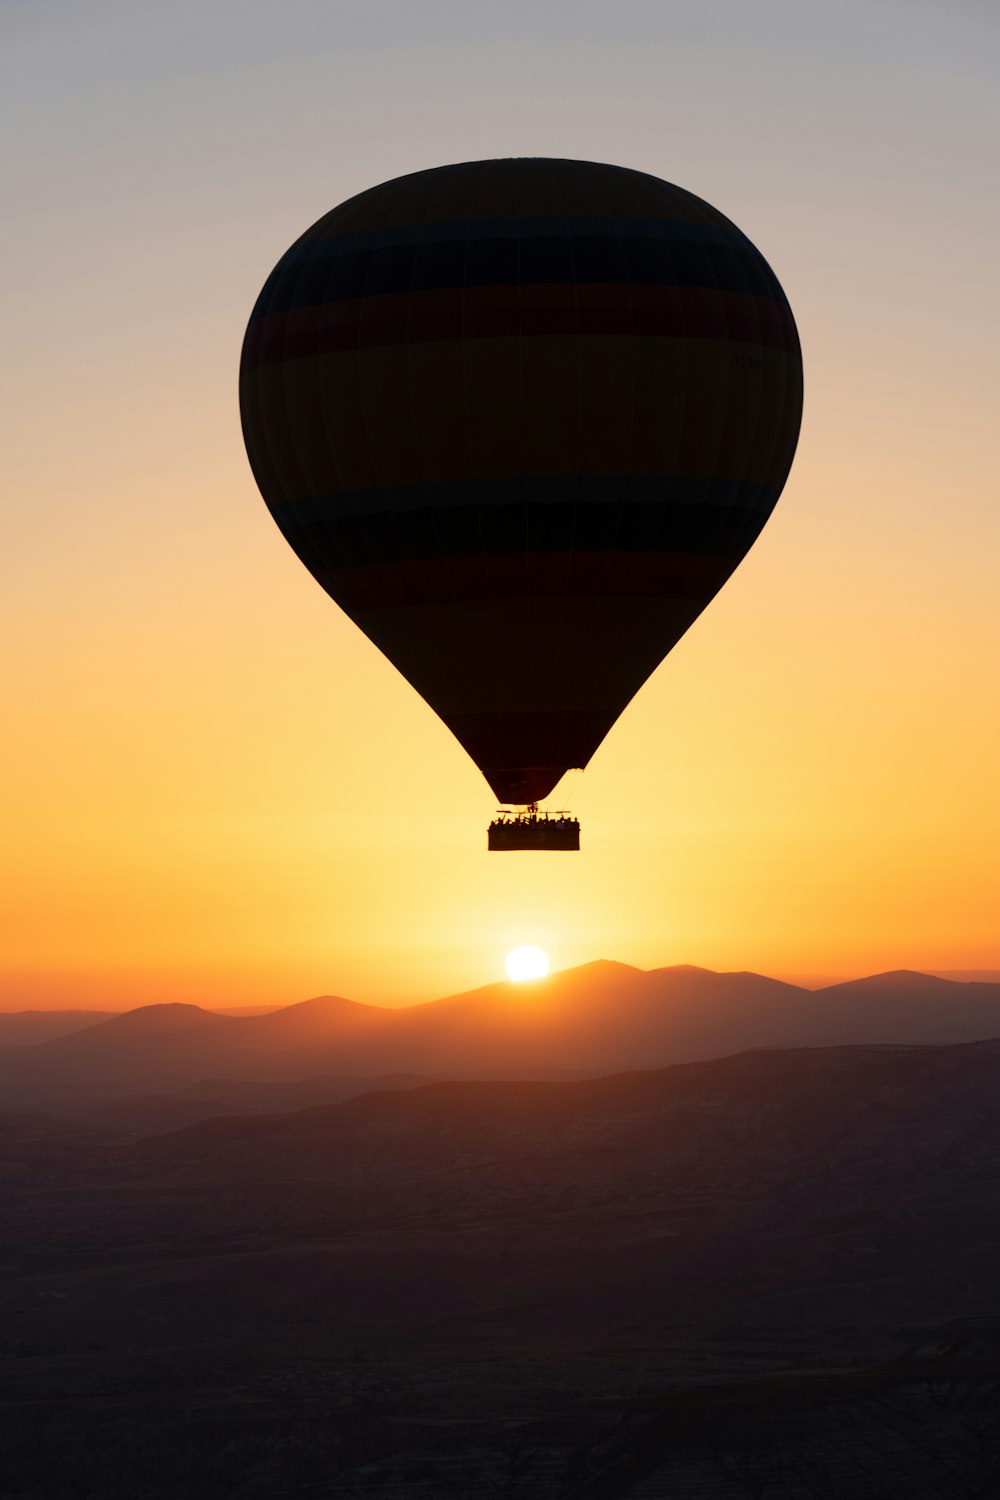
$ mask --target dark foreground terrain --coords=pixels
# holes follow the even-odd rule
[[[988,1498],[1000,1495],[1000,1042],[948,1047],[862,1047],[770,1052],[568,1083],[447,1083],[371,1094],[298,1112],[207,1121],[170,1134],[138,1137],[114,1115],[87,1122],[25,1112],[5,1117],[0,1154],[2,1383],[5,1414],[0,1494],[25,1500],[155,1500],[361,1496],[411,1500],[448,1496],[654,1500]]]

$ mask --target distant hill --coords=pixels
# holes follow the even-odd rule
[[[848,1033],[854,1041],[961,1042],[999,1035],[1000,984],[954,981],[904,969],[830,986],[815,993],[817,1016],[823,1015],[828,1040],[846,1040]]]
[[[339,996],[324,995],[261,1015],[241,1019],[238,1045],[245,1050],[271,1052],[306,1047],[337,1045],[342,1046],[358,1038],[369,1036],[392,1024],[391,1018],[396,1013],[381,1007],[362,1004]]]
[[[146,1006],[0,1058],[0,1106],[52,1109],[65,1102],[175,1091],[210,1077],[273,1083],[324,1074],[368,1080],[397,1072],[437,1077],[612,1072],[724,1056],[751,1048],[812,1047],[862,1043],[958,1043],[1000,1036],[1000,985],[956,982],[904,970],[811,991],[749,972],[720,973],[683,965],[648,972],[603,960],[521,985],[501,983],[405,1009],[388,1009],[326,995],[259,1016],[222,1016],[193,1005]]]
[[[936,970],[930,971],[938,977],[964,982],[1000,983],[1000,969],[970,969],[968,970]]]
[[[29,1046],[76,1032],[136,1011],[155,1010],[163,1007],[142,1006],[123,1011],[74,1009],[62,1010],[46,1010],[0,1011],[0,1050],[9,1046]],[[269,1014],[282,1007],[263,1005],[242,1007],[193,1007],[219,1017],[245,1017]]]
[[[232,1016],[241,1017],[267,1014],[284,1007],[274,1004],[265,1005],[237,1006],[218,1006],[204,1007],[221,1016]]]
[[[58,1064],[59,1060],[116,1058],[124,1053],[144,1057],[151,1049],[158,1050],[167,1042],[178,1037],[189,1038],[201,1029],[240,1024],[236,1021],[221,1020],[218,1016],[195,1005],[173,1003],[151,1005],[116,1014],[93,1026],[70,1033],[40,1044],[33,1051],[33,1057],[47,1059],[50,1064]]]
[[[0,1049],[11,1046],[29,1046],[93,1026],[112,1017],[115,1012],[92,1010],[56,1010],[48,1011],[26,1010],[19,1012],[0,1012]]]

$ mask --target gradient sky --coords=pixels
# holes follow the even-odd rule
[[[992,3],[604,0],[326,0],[175,0],[169,7],[127,0],[5,0],[0,12],[3,219],[4,839],[0,1006],[292,1002],[323,991],[390,1003],[433,997],[498,978],[509,946],[539,942],[559,967],[607,956],[647,967],[683,962],[785,975],[1000,966],[1000,629],[997,376],[999,11]],[[551,801],[581,816],[581,855],[486,855],[491,793],[452,736],[304,571],[268,516],[245,461],[235,379],[244,327],[261,283],[289,242],[333,205],[376,182],[438,163],[503,155],[571,156],[622,163],[680,183],[731,216],[773,264],[797,316],[806,366],[806,414],[798,455],[777,512],[735,577],[632,704],[585,773],[570,773]]]

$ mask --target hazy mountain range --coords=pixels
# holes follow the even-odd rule
[[[390,1009],[326,995],[261,1014],[221,1014],[188,1004],[146,1006],[108,1017],[86,1012],[29,1013],[0,1016],[0,1108],[52,1108],[187,1091],[187,1102],[161,1114],[165,1125],[211,1113],[288,1107],[292,1083],[309,1079],[300,1103],[315,1103],[347,1097],[390,1075],[407,1075],[416,1082],[445,1077],[564,1077],[662,1066],[762,1048],[878,1043],[931,1044],[968,1042],[1000,1036],[1000,984],[953,981],[905,970],[811,991],[749,972],[721,973],[685,966],[646,971],[611,962],[596,962],[532,983],[503,983],[404,1009]],[[203,1085],[201,1101],[189,1097],[193,1085]]]

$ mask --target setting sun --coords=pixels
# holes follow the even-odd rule
[[[508,979],[516,982],[548,976],[550,966],[548,954],[536,946],[518,946],[508,954],[504,963]]]

